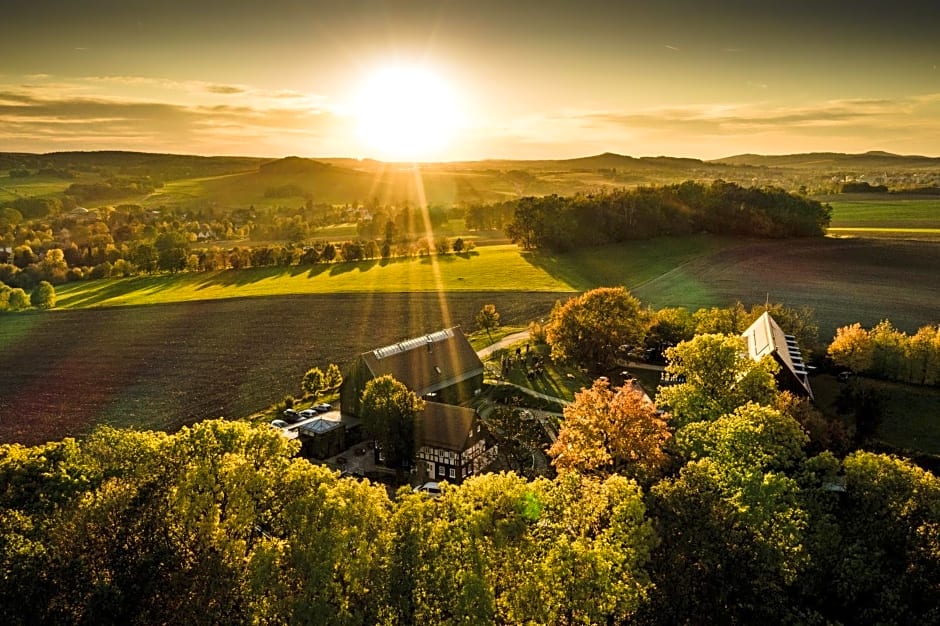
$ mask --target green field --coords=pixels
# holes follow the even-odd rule
[[[33,176],[22,178],[10,178],[4,174],[0,176],[0,205],[24,197],[39,197],[52,196],[62,193],[71,184],[79,181],[47,176]]]
[[[831,227],[868,227],[931,228],[935,229],[940,228],[940,198],[897,199],[881,196],[873,200],[829,201],[832,211]]]
[[[481,246],[471,254],[283,268],[262,268],[70,283],[57,288],[58,306],[62,309],[174,303],[201,300],[300,294],[509,291],[514,292],[578,292],[599,286],[624,285],[650,307],[683,306],[692,309],[733,304],[736,300],[748,305],[768,300],[794,307],[810,307],[816,311],[822,341],[832,337],[837,327],[859,321],[870,327],[886,317],[908,332],[937,321],[940,304],[940,281],[936,281],[936,268],[940,267],[940,245],[928,242],[882,239],[736,240],[704,236],[633,242],[564,254],[521,252],[512,245]]]
[[[143,305],[240,297],[299,294],[414,292],[421,291],[516,291],[549,292],[580,291],[603,285],[625,285],[634,288],[658,277],[675,267],[739,244],[731,240],[702,236],[635,242],[564,255],[520,251],[515,245],[481,246],[468,254],[316,265],[232,270],[207,273],[190,273],[83,282],[62,285],[57,291],[57,306],[62,309],[108,306]]]
[[[485,247],[467,255],[451,255],[367,262],[326,264],[302,267],[231,270],[208,273],[187,273],[171,276],[138,277],[64,285],[57,293],[58,307],[67,309],[94,306],[119,306],[220,299],[238,297],[302,294],[483,291],[525,291],[548,292],[571,291],[575,289],[529,262],[511,245]]]
[[[877,194],[870,198],[858,199],[858,194],[851,199],[833,199],[828,201],[833,210],[829,234],[837,236],[909,238],[924,239],[940,239],[940,198],[908,198],[902,199],[886,194]]]

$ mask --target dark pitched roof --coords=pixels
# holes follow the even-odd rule
[[[476,415],[475,411],[469,408],[426,401],[424,410],[420,416],[419,437],[419,446],[426,446],[461,452],[472,431]]]
[[[483,364],[458,326],[380,348],[365,353],[361,356],[374,377],[390,374],[419,396],[447,387],[482,374]]]
[[[771,355],[786,370],[786,374],[798,384],[809,397],[813,399],[813,393],[808,380],[808,373],[802,360],[801,354],[794,337],[786,335],[769,313],[765,312],[741,335],[747,340],[749,353],[752,359],[759,360],[766,355]]]

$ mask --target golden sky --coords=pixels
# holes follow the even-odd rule
[[[715,158],[748,152],[770,154],[818,151],[882,151],[940,156],[940,13],[932,3],[806,0],[767,3],[735,1],[595,2],[420,1],[176,0],[41,0],[4,6],[0,30],[0,150],[30,152],[115,149],[215,155],[406,158],[449,160],[496,158],[567,158],[609,151],[636,156],[662,155]],[[432,77],[434,90],[425,82],[374,80],[391,66]]]

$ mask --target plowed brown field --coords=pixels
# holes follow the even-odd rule
[[[341,294],[234,299],[148,306],[62,311],[4,316],[0,321],[0,441],[33,444],[84,433],[97,423],[170,430],[207,418],[245,416],[300,391],[300,380],[307,369],[332,363],[345,364],[360,352],[459,323],[469,332],[475,329],[474,317],[484,304],[495,303],[505,324],[521,324],[546,314],[556,300],[572,294],[502,293],[467,293]]]

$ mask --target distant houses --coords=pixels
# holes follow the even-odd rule
[[[815,399],[809,382],[807,369],[794,336],[785,334],[769,313],[765,312],[742,334],[747,343],[749,355],[756,361],[769,354],[781,366],[777,376],[777,381],[780,388],[791,392],[799,396]]]

